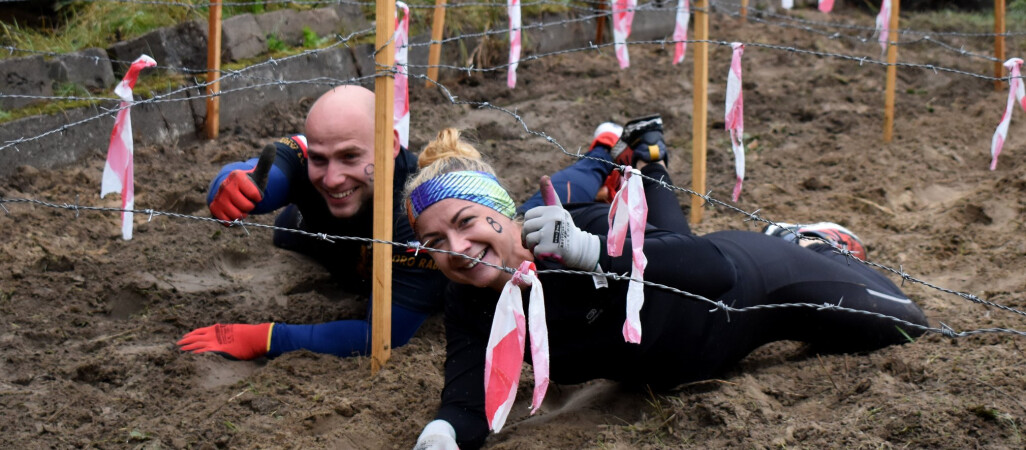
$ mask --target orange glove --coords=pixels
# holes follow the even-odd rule
[[[253,169],[245,170],[234,170],[222,181],[214,198],[209,206],[212,216],[218,219],[228,221],[240,220],[246,217],[263,198],[264,190],[266,186],[270,169],[274,161],[276,153],[276,148],[274,144],[268,144],[262,151],[257,163]]]
[[[251,360],[263,356],[269,351],[271,330],[274,323],[265,323],[256,325],[240,324],[220,324],[196,329],[186,334],[177,344],[182,351],[197,353],[213,352],[230,359],[239,360]]]
[[[245,218],[263,198],[263,194],[250,176],[255,168],[248,170],[237,170],[230,172],[221,184],[209,208],[213,217],[223,220],[232,221]]]

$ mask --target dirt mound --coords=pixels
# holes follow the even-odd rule
[[[161,216],[136,216],[135,239],[121,241],[118,215],[9,203],[0,215],[0,370],[0,447],[203,448],[409,448],[437,408],[445,343],[440,317],[431,318],[409,345],[395,350],[387,368],[372,378],[367,358],[348,359],[297,352],[270,361],[234,362],[215,356],[178,353],[173,343],[188,330],[216,322],[319,322],[364,315],[366,303],[332,282],[321,267],[292,253],[271,248],[269,232]],[[1017,111],[998,170],[989,172],[989,144],[1007,95],[982,78],[905,68],[900,70],[894,143],[881,144],[884,67],[750,45],[743,58],[748,177],[739,207],[781,222],[837,221],[858,232],[868,246],[870,259],[932,283],[1022,310],[1026,307],[1026,230],[1023,222],[1026,194],[1026,117]],[[866,354],[816,356],[794,342],[775,343],[759,349],[724,378],[680,387],[671,393],[651,393],[604,382],[553,387],[539,417],[516,416],[488,443],[498,448],[691,447],[1022,447],[1026,369],[1022,336],[983,334],[954,340],[931,334],[910,344]],[[588,143],[596,123],[661,112],[673,152],[669,167],[677,185],[690,186],[692,62],[673,67],[670,47],[632,46],[630,70],[618,71],[611,48],[550,57],[521,64],[517,89],[508,91],[502,70],[447,83],[459,100],[489,102],[517,112],[530,129],[550,135],[572,153]],[[218,140],[179,148],[170,144],[136,148],[136,207],[205,216],[206,186],[223,163],[254,155],[265,141],[301,127],[304,110],[296,108],[263,112],[248,128],[225,133]],[[573,161],[502,111],[454,104],[413,82],[411,147],[418,151],[441,127],[469,128],[519,202],[527,198],[539,176]],[[26,167],[0,184],[4,196],[118,207],[119,198],[98,199],[103,160],[96,157],[75,167],[49,171]],[[935,322],[957,329],[1026,328],[1022,317],[908,281],[903,286]],[[722,119],[729,46],[711,47],[708,177],[713,196],[726,200],[733,185],[733,159]],[[754,23],[742,26],[721,16],[712,21],[715,39],[767,42],[830,53],[877,54],[876,44]],[[987,74],[992,64],[926,43],[902,47],[901,59]],[[759,228],[725,207],[710,207],[696,232]],[[802,10],[810,19],[872,24],[871,17],[848,9],[829,17]],[[952,45],[986,54],[991,42],[949,36]],[[1010,39],[1009,55],[1026,54],[1026,43]]]

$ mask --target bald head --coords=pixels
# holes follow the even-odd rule
[[[314,104],[309,111],[306,122],[306,131],[307,137],[322,135],[326,132],[346,132],[355,128],[373,128],[375,100],[373,92],[360,86],[352,85],[337,86],[321,96]]]

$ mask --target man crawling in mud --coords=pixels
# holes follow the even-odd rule
[[[241,220],[251,214],[264,214],[283,208],[275,220],[276,226],[310,233],[343,236],[371,237],[373,218],[374,139],[374,93],[358,85],[337,86],[321,96],[313,105],[307,115],[304,134],[290,136],[276,141],[273,162],[268,169],[258,170],[258,158],[226,164],[212,181],[207,200],[212,216],[225,221]],[[343,320],[311,325],[295,325],[282,323],[242,324],[218,324],[197,329],[185,335],[178,343],[182,350],[196,353],[215,352],[232,359],[247,360],[264,356],[273,357],[299,349],[342,356],[364,355],[370,352],[370,321],[373,298],[367,304],[368,318],[355,320]],[[391,343],[395,347],[405,345],[432,312],[440,310],[442,289],[445,279],[425,252],[397,252],[393,256]],[[321,264],[348,290],[370,295],[371,244],[350,240],[329,241],[290,231],[275,230],[273,245],[309,256]],[[399,144],[399,138],[394,136],[394,193],[399,197],[409,176],[417,170],[417,157]],[[413,242],[415,238],[397,197],[393,202],[393,242]],[[266,189],[261,189],[256,180],[266,177]]]

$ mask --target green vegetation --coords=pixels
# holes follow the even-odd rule
[[[906,17],[902,16],[901,28],[919,30],[930,30],[942,32],[994,33],[994,15],[992,10],[973,12],[966,12],[947,10],[938,11],[920,12]],[[1026,0],[1013,0],[1006,9],[1006,19],[1007,28],[1011,30],[1017,29],[1015,24],[1026,23]]]
[[[66,97],[75,97],[88,96],[91,94],[83,87],[74,83],[60,83],[54,87],[54,95]]]
[[[313,48],[317,48],[327,43],[331,39],[327,37],[319,37],[309,26],[305,26],[302,31],[303,35],[303,47],[309,49]]]
[[[288,47],[287,43],[286,43],[275,35],[271,34],[267,36],[267,47],[270,52],[278,52],[285,51]]]
[[[58,114],[66,110],[97,105],[111,105],[110,101],[117,99],[112,90],[102,95],[93,95],[80,86],[68,83],[56,86],[53,95],[83,97],[92,97],[87,99],[66,100],[32,104],[12,111],[0,110],[0,124],[27,117]],[[140,99],[149,99],[159,94],[173,90],[185,85],[186,77],[180,74],[162,72],[145,77],[141,77],[133,90],[136,97]]]
[[[93,47],[105,48],[116,42],[140,36],[155,29],[192,20],[208,20],[207,0],[178,0],[178,2],[126,3],[111,1],[83,1],[63,2],[56,12],[56,19],[42,28],[30,28],[18,23],[0,23],[0,44],[26,49],[59,53],[66,53]],[[237,14],[256,13],[280,9],[309,9],[314,6],[282,3],[267,5],[258,0],[240,0],[233,2],[236,6],[225,6],[222,11],[222,17],[226,18]]]

